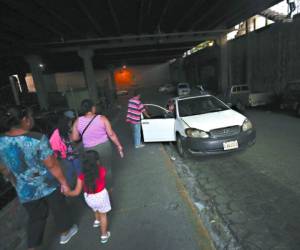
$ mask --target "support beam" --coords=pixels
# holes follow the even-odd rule
[[[120,52],[116,52],[104,53],[101,55],[106,56],[121,55],[134,54],[145,53],[160,52],[164,52],[179,51],[177,50],[183,51],[182,53],[187,50],[192,48],[190,47],[192,46],[183,46],[185,47],[167,48],[162,48],[152,49],[146,48],[148,49],[132,50],[128,50]]]
[[[207,22],[206,18],[207,20],[208,18],[212,13],[216,12],[217,8],[219,8],[221,3],[219,2],[223,0],[216,0],[216,1],[213,6],[212,6],[201,15],[199,19],[194,22],[191,26],[191,29],[195,30],[202,22],[206,20]]]
[[[96,105],[99,101],[98,96],[98,91],[97,87],[95,74],[93,66],[92,59],[94,55],[94,53],[92,50],[88,49],[80,49],[79,51],[78,49],[78,54],[82,59],[83,60],[84,72],[85,79],[88,89],[90,97]]]
[[[175,33],[170,33],[150,35],[136,36],[123,36],[121,41],[120,37],[111,37],[95,39],[83,40],[75,40],[67,42],[50,43],[37,45],[35,46],[41,46],[42,48],[51,52],[60,52],[77,51],[80,46],[86,46],[92,49],[126,48],[130,47],[147,46],[154,46],[165,45],[172,46],[172,44],[179,44],[186,43],[185,46],[191,45],[192,46],[206,40],[213,40],[218,38],[222,34],[228,32],[228,30],[216,30],[212,31],[201,31],[197,32]]]
[[[73,33],[80,34],[80,33],[77,28],[76,28],[71,24],[67,21],[60,15],[54,10],[52,9],[44,3],[42,1],[38,0],[33,0],[34,4],[43,11],[47,13],[51,16],[52,16],[62,24],[73,32]]]
[[[161,13],[159,17],[158,22],[156,27],[156,31],[158,31],[158,33],[161,29],[161,23],[168,9],[169,5],[172,0],[165,0],[165,4]]]
[[[199,10],[199,8],[207,1],[203,0],[196,0],[195,2],[183,16],[176,24],[174,28],[174,31],[177,31],[182,25],[195,11],[195,10]]]
[[[121,34],[120,24],[114,8],[112,3],[111,0],[107,0],[108,2],[109,8],[115,24],[117,31],[118,35],[122,35]]]
[[[42,29],[40,30],[46,30],[49,32],[59,36],[60,38],[63,37],[62,33],[58,30],[53,27],[52,25],[48,24],[43,24],[39,21],[38,21],[32,16],[31,15],[19,10],[19,3],[18,1],[18,5],[15,1],[11,0],[3,2],[3,0],[0,3],[13,12],[16,13],[15,17],[19,18],[23,18],[38,27]],[[21,2],[22,4],[22,1]]]
[[[139,16],[138,17],[138,34],[141,34],[143,25],[143,14],[144,4],[144,0],[140,0]]]
[[[98,23],[91,14],[86,5],[81,1],[83,0],[76,0],[77,3],[80,9],[88,19],[89,21],[92,25],[94,29],[98,36],[102,36],[103,34],[102,29]]]

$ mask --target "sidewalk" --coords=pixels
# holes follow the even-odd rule
[[[173,166],[161,144],[147,144],[145,148],[134,149],[131,142],[131,132],[129,127],[124,121],[123,114],[116,119],[113,126],[125,149],[125,158],[121,159],[115,153],[115,166],[113,170],[114,184],[112,199],[112,210],[109,215],[109,227],[112,235],[109,242],[104,245],[100,243],[99,230],[92,228],[93,214],[84,203],[82,198],[71,199],[72,212],[78,220],[79,232],[67,245],[58,245],[58,236],[50,233],[55,231],[51,222],[48,227],[42,250],[56,250],[60,249],[85,250],[101,249],[128,250],[180,250],[213,249],[206,231],[202,228],[201,223],[194,212],[183,187],[174,170]]]

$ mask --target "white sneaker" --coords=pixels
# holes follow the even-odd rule
[[[95,220],[93,224],[93,227],[96,228],[100,226],[100,221],[96,220]]]
[[[140,145],[136,145],[135,148],[141,148],[145,146],[145,144],[138,144]]]
[[[68,231],[67,233],[61,235],[60,238],[60,244],[64,244],[68,243],[68,242],[78,231],[78,227],[75,223]]]
[[[103,244],[108,242],[109,239],[111,235],[109,231],[107,231],[107,235],[102,235],[101,238],[101,243],[103,243]]]

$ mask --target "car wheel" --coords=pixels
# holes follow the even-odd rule
[[[187,152],[185,148],[184,148],[182,136],[178,135],[177,136],[176,140],[177,150],[178,152],[181,157],[185,158],[187,156]]]

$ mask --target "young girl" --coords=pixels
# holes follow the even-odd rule
[[[82,161],[82,173],[78,177],[76,186],[73,191],[65,192],[66,196],[76,196],[80,194],[83,188],[84,192],[84,197],[86,202],[91,209],[95,212],[95,216],[94,227],[101,227],[101,243],[106,243],[110,237],[110,233],[108,230],[107,232],[108,222],[106,213],[110,211],[111,207],[108,193],[105,187],[105,183],[106,169],[100,165],[98,152],[91,150],[85,152]]]

